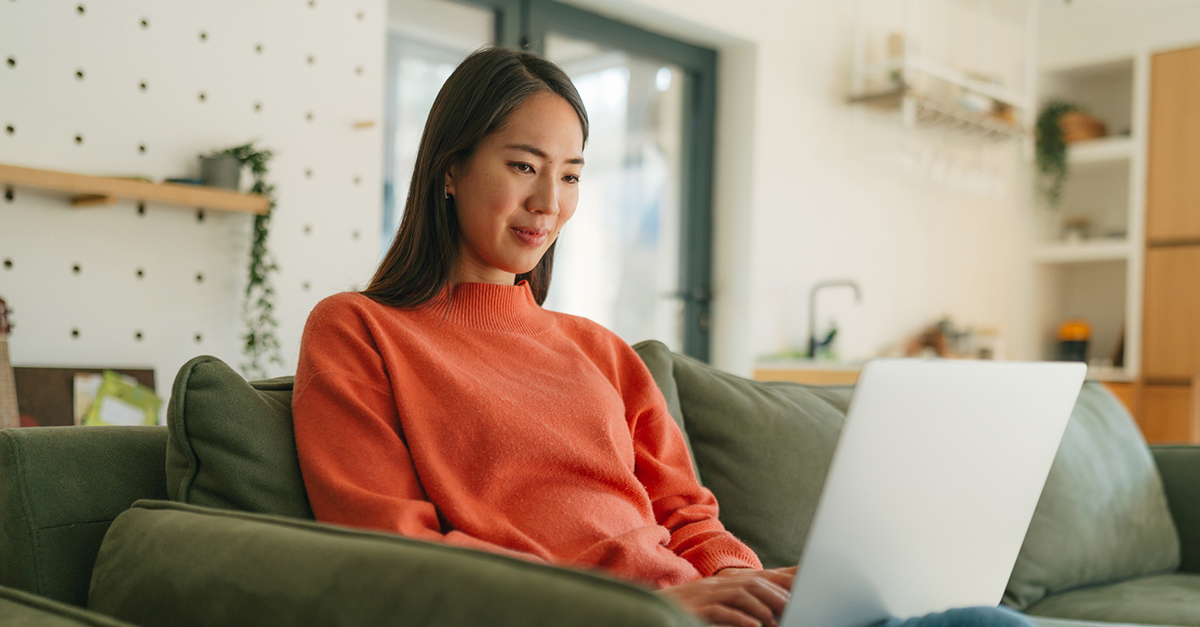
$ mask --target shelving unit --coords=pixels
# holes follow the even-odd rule
[[[121,199],[171,204],[202,209],[266,214],[270,204],[266,197],[254,194],[241,194],[234,191],[210,187],[164,183],[158,184],[142,180],[101,177],[0,164],[0,185],[17,188],[29,188],[56,196],[65,196],[73,207],[85,207],[112,204]]]
[[[1135,381],[1141,370],[1141,335],[1145,193],[1145,146],[1148,93],[1148,55],[1142,54],[1072,67],[1048,68],[1042,73],[1039,90],[1041,101],[1060,100],[1077,104],[1106,123],[1108,137],[1075,143],[1068,147],[1069,174],[1058,209],[1046,211],[1032,256],[1037,290],[1038,327],[1042,338],[1042,358],[1054,358],[1057,346],[1056,329],[1066,319],[1083,318],[1093,329],[1089,350],[1092,372],[1114,381]],[[1106,362],[1118,356],[1123,358],[1116,366]],[[1068,235],[1070,224],[1077,232]]]
[[[907,127],[938,126],[986,139],[1023,139],[1031,150],[1031,131],[1036,116],[1034,101],[1037,0],[904,0],[902,14],[888,14],[897,4],[858,0],[850,101],[898,111]],[[973,30],[975,37],[955,36]],[[971,41],[969,49],[963,49],[962,42]]]

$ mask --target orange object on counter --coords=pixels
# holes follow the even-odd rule
[[[1085,321],[1076,319],[1067,321],[1062,324],[1059,329],[1058,336],[1060,341],[1086,341],[1090,338],[1091,326]]]

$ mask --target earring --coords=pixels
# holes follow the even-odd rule
[[[448,185],[444,185],[444,191],[443,189],[445,199],[449,199],[450,197],[449,193],[448,192]]]

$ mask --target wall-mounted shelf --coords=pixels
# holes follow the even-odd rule
[[[205,209],[266,214],[270,203],[266,197],[254,194],[241,194],[234,191],[210,187],[163,183],[159,184],[141,180],[100,177],[0,164],[0,185],[34,188],[68,197],[72,205],[78,207],[112,204],[121,199],[172,204]]]
[[[911,129],[919,126],[947,128],[975,138],[1023,140],[1027,154],[1032,156],[1032,128],[1036,117],[1034,93],[1036,87],[1035,44],[1038,5],[1035,0],[1018,0],[1005,7],[993,7],[991,2],[971,3],[959,10],[933,4],[927,0],[858,0],[849,101],[899,112],[902,122]]]
[[[1132,158],[1135,144],[1132,138],[1128,136],[1115,136],[1069,144],[1068,150],[1068,159],[1071,164],[1105,163],[1123,160],[1127,161]]]
[[[1100,261],[1127,260],[1133,250],[1126,239],[1101,239],[1074,243],[1054,243],[1041,246],[1034,252],[1034,261],[1045,264],[1054,263],[1082,263]]]
[[[940,126],[961,132],[966,135],[971,135],[993,139],[1022,139],[1029,136],[1029,132],[1017,125],[1006,122],[993,116],[976,113],[941,102],[937,99],[923,97],[914,93],[908,87],[850,98],[850,102],[868,104],[885,109],[898,109],[902,111],[906,123],[915,126],[919,125]]]

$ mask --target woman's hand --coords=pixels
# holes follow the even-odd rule
[[[726,568],[711,577],[660,590],[659,593],[676,602],[690,612],[715,625],[738,627],[776,626],[788,599],[796,567],[761,571],[739,568]]]

